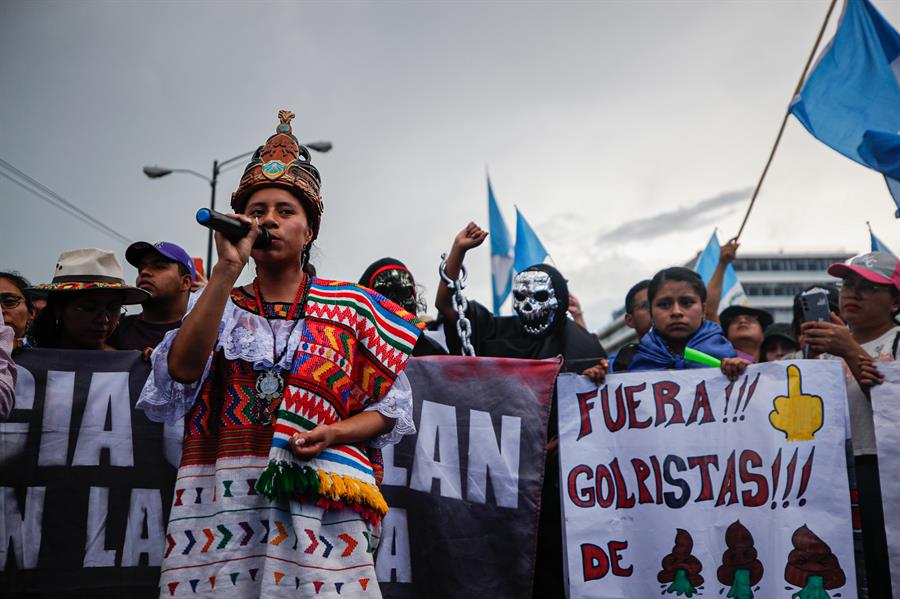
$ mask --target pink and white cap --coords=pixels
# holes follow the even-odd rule
[[[882,252],[871,252],[853,258],[845,263],[835,263],[828,267],[827,271],[829,275],[840,278],[846,277],[848,273],[852,272],[871,282],[886,285],[892,285],[900,291],[900,260],[892,255]]]

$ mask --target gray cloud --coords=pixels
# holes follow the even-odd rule
[[[682,231],[706,224],[714,220],[713,213],[732,211],[735,204],[748,200],[752,194],[753,188],[743,188],[743,189],[727,191],[702,200],[692,205],[661,213],[651,216],[627,221],[616,227],[599,235],[596,242],[601,243],[624,241],[632,239],[646,240],[664,235],[672,232],[676,229]]]
[[[759,175],[759,156],[771,143],[771,131],[759,125],[781,118],[796,66],[808,53],[810,40],[796,33],[823,18],[820,3],[796,0],[763,4],[752,2],[428,2],[424,3],[212,1],[182,3],[6,0],[0,3],[0,80],[12,82],[0,94],[0,156],[130,239],[175,241],[194,256],[206,256],[207,231],[194,221],[195,210],[209,204],[209,186],[194,177],[175,175],[151,182],[140,169],[153,164],[210,172],[211,163],[255,148],[273,132],[278,108],[296,111],[294,132],[303,140],[331,139],[335,150],[312,158],[322,174],[326,211],[313,260],[323,277],[353,281],[371,261],[385,255],[401,258],[434,294],[439,258],[468,220],[487,224],[485,164],[489,164],[497,198],[513,231],[516,203],[536,229],[592,314],[606,315],[638,276],[689,258],[709,238],[702,222],[732,228],[742,205],[718,200],[726,211],[689,205],[675,217],[659,215],[662,228],[692,229],[684,235],[646,236],[647,217],[676,209],[658,190],[679,189],[679,198],[703,199],[710,189],[728,190]],[[863,222],[885,218],[894,211],[881,179],[813,140],[793,121],[786,132],[792,153],[779,158],[743,240],[745,251],[837,245],[860,248],[869,242]],[[48,282],[60,251],[81,247],[103,247],[123,255],[127,243],[102,234],[0,177],[0,206],[6,226],[0,236],[0,268],[15,268],[38,282]],[[491,301],[489,250],[485,246],[468,258],[470,298]],[[620,243],[592,243],[640,226],[641,241],[621,251],[636,262],[616,280],[607,261]],[[812,198],[821,205],[842,206],[852,197],[841,218],[796,225]],[[238,164],[219,178],[217,206],[225,209],[243,171]],[[260,51],[267,57],[296,56],[285,77],[260,64]],[[883,14],[897,24],[897,0],[872,0]],[[599,211],[597,197],[616,199]],[[760,46],[759,30],[770,34]]]

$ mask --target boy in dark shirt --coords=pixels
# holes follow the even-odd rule
[[[127,261],[138,269],[136,286],[150,293],[150,298],[142,304],[143,313],[122,318],[116,332],[108,342],[118,349],[146,351],[158,345],[168,331],[179,328],[187,309],[191,286],[197,274],[192,260],[185,250],[171,242],[159,242],[152,244],[145,242],[136,242],[127,248],[125,256]]]
[[[625,322],[628,327],[634,329],[639,340],[651,329],[650,309],[648,297],[649,278],[637,283],[627,292],[625,302]],[[638,343],[631,343],[622,347],[613,358],[611,372],[625,372],[637,351]]]

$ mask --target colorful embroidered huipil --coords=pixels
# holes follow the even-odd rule
[[[259,479],[258,490],[269,496],[323,498],[359,511],[375,523],[387,512],[387,506],[377,487],[381,477],[380,455],[376,452],[370,457],[361,446],[333,445],[311,460],[298,459],[288,446],[292,434],[310,430],[319,424],[331,424],[364,410],[366,406],[381,399],[405,366],[419,335],[414,316],[377,294],[356,285],[316,279],[311,286],[306,303],[303,335],[288,378],[284,400],[276,413],[277,418],[269,465]]]
[[[380,519],[387,507],[377,487],[380,459],[378,448],[414,431],[409,383],[402,372],[419,332],[413,316],[375,293],[350,284],[314,279],[310,284],[301,321],[288,323],[286,304],[264,304],[262,317],[253,296],[236,288],[225,309],[214,354],[201,380],[191,386],[175,383],[168,375],[167,356],[177,331],[171,331],[153,354],[153,371],[138,403],[155,421],[185,417],[184,447],[169,525],[160,582],[161,597],[233,596],[244,597],[317,596],[380,597],[372,560],[378,540]],[[346,418],[365,410],[375,410],[397,420],[393,431],[366,444],[332,446],[311,461],[293,456],[285,444],[293,432]],[[259,372],[272,366],[273,346],[289,348],[278,365],[286,381],[283,400],[261,401],[254,386]]]

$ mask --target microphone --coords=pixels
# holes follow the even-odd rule
[[[228,217],[223,214],[213,210],[205,208],[202,208],[196,212],[196,219],[199,224],[221,233],[232,242],[236,242],[248,235],[251,229],[250,226],[236,219]],[[267,229],[260,227],[259,234],[253,245],[253,249],[266,249],[271,246],[272,239]]]

